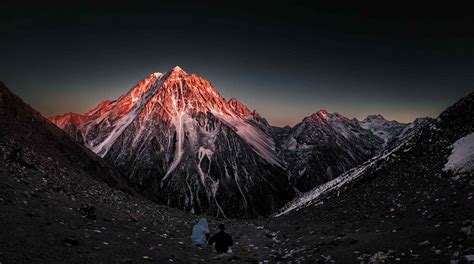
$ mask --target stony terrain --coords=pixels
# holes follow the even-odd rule
[[[219,256],[209,248],[200,250],[189,245],[192,226],[200,216],[190,214],[164,206],[160,206],[139,196],[134,196],[115,189],[88,177],[61,167],[55,160],[39,156],[35,151],[28,149],[22,150],[24,155],[35,164],[28,165],[12,157],[16,142],[0,142],[3,155],[0,161],[0,200],[1,215],[0,222],[0,263],[170,263],[218,263],[229,260],[252,263],[269,258],[272,253],[267,245],[272,243],[271,237],[266,235],[265,231],[253,223],[242,220],[224,221],[236,242],[233,255]],[[210,217],[210,230],[215,232],[220,221]]]

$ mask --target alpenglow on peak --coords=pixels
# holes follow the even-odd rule
[[[101,104],[85,114],[69,114],[49,118],[52,122],[67,132],[79,142],[108,161],[130,178],[147,197],[158,202],[196,213],[205,213],[226,217],[268,215],[276,208],[283,205],[293,194],[289,188],[287,176],[277,155],[273,138],[264,132],[264,122],[253,115],[251,110],[236,99],[229,102],[217,91],[209,81],[195,74],[188,74],[177,66],[163,74],[153,74],[142,80],[129,91],[115,100]]]
[[[171,70],[174,72],[182,72],[186,73],[181,67],[177,65],[178,66],[176,66]]]

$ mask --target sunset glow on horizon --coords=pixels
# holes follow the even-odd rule
[[[370,114],[381,114],[386,118],[408,123],[419,117],[435,117],[449,105],[472,91],[474,63],[472,48],[473,37],[464,33],[471,27],[456,16],[447,16],[437,21],[438,14],[410,15],[388,10],[383,14],[373,12],[369,9],[354,9],[357,15],[349,16],[343,12],[334,12],[331,6],[318,5],[314,7],[298,6],[246,4],[232,8],[195,6],[191,9],[184,6],[161,3],[155,7],[151,2],[144,8],[131,9],[126,5],[94,5],[94,11],[84,15],[82,10],[58,4],[21,7],[13,5],[1,28],[7,41],[1,43],[1,80],[45,116],[74,112],[83,113],[104,100],[116,98],[125,93],[139,81],[154,72],[165,72],[178,64],[189,73],[195,73],[209,81],[226,99],[234,97],[258,112],[272,124],[277,126],[294,125],[310,114],[322,109],[361,119]]]

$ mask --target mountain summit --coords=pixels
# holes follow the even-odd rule
[[[288,189],[287,176],[275,152],[273,139],[265,133],[249,113],[253,113],[247,107],[235,99],[226,101],[208,81],[194,74],[190,75],[177,66],[164,74],[154,73],[141,81],[127,93],[112,101],[106,101],[82,115],[73,113],[49,118],[53,123],[66,131],[77,140],[127,174],[141,192],[150,198],[176,207],[198,213],[207,212],[222,216],[266,215],[288,200],[292,194]]]
[[[407,126],[407,124],[396,122],[398,121],[392,121],[386,120],[382,115],[379,114],[375,115],[371,115],[367,116],[364,120],[359,122],[360,126],[371,131],[375,135],[380,138],[384,141],[384,145],[387,145],[393,141],[396,137],[400,135]]]

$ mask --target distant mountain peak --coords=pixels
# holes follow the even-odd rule
[[[318,111],[305,118],[304,120],[327,120],[328,118],[328,112],[326,110],[322,109]]]
[[[386,119],[380,114],[373,114],[367,116],[364,120],[359,122],[362,128],[372,131],[371,132],[375,135],[384,140],[385,144],[389,143],[394,139],[402,132],[406,125],[402,123],[395,121],[390,121]]]
[[[335,121],[349,121],[349,119],[343,115],[337,112],[332,113],[328,113],[328,111],[323,109],[320,110],[305,118],[304,120],[309,121],[309,120],[318,121],[334,122]]]
[[[328,111],[324,109],[322,109],[318,111],[317,110],[316,114],[325,115],[329,114],[328,113]]]
[[[370,114],[372,115],[368,115],[364,120],[364,121],[375,120],[386,120],[382,115],[378,114]]]

